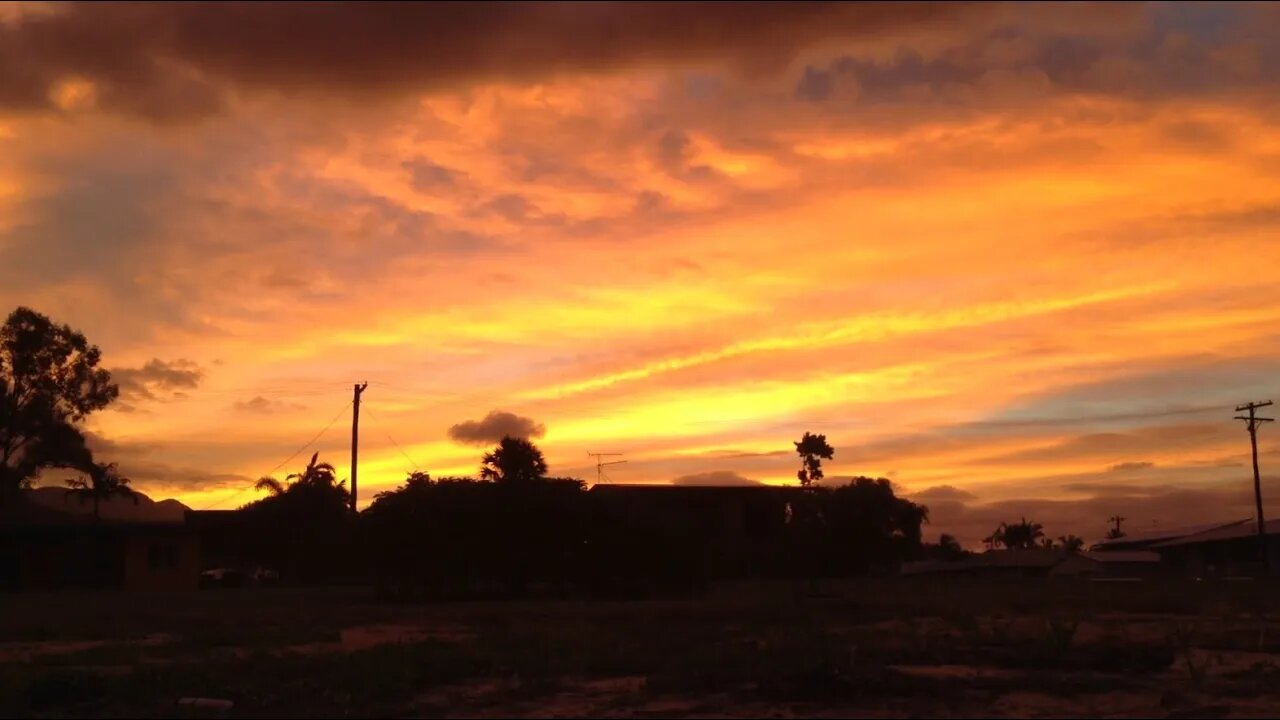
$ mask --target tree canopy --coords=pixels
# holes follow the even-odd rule
[[[796,450],[802,461],[802,466],[797,475],[800,483],[803,487],[807,487],[822,480],[824,475],[821,465],[821,459],[832,459],[834,455],[834,449],[827,441],[825,435],[805,432],[801,440],[794,443]]]
[[[136,505],[139,495],[129,486],[130,480],[119,473],[116,463],[103,464],[94,462],[89,464],[85,471],[85,477],[72,478],[66,481],[70,496],[76,496],[81,502],[92,501],[94,520],[100,519],[100,504],[116,496],[132,499]]]
[[[52,467],[90,468],[91,457],[77,423],[93,412],[104,408],[118,396],[118,387],[112,383],[108,371],[99,367],[100,350],[88,342],[83,334],[27,307],[19,307],[12,312],[0,330],[0,496],[28,486],[41,469]]]
[[[529,483],[545,478],[548,467],[541,451],[529,440],[507,436],[502,438],[498,447],[483,456],[480,472],[481,478],[507,484],[518,483]]]

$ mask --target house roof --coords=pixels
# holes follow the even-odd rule
[[[1104,540],[1093,545],[1091,549],[1095,551],[1106,551],[1110,548],[1126,547],[1136,545],[1152,545],[1178,539],[1212,530],[1233,526],[1249,520],[1234,520],[1188,526],[1181,526],[1155,529],[1126,535],[1120,538]]]
[[[1151,547],[1160,548],[1175,547],[1196,544],[1234,540],[1257,536],[1257,526],[1253,520],[1249,519],[1227,525],[1221,526],[1156,544]],[[1280,535],[1280,519],[1267,521],[1265,525],[1265,534],[1270,535]]]
[[[989,550],[973,559],[981,561],[976,566],[987,567],[1050,567],[1062,561],[1066,555],[1063,551],[1056,549],[1047,549],[1035,548],[1033,549],[1001,550]]]

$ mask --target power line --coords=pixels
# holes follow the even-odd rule
[[[262,475],[262,477],[268,477],[283,467],[322,437],[337,421],[345,412],[351,403],[347,402],[333,417],[326,425],[309,440],[295,451],[288,457]],[[254,487],[257,481],[223,499],[201,508],[201,510],[207,510],[229,501],[243,494]]]
[[[421,468],[394,438],[384,428],[379,419],[379,430],[400,453],[417,471],[421,471]],[[372,412],[366,403],[363,407],[369,414],[372,418]]]

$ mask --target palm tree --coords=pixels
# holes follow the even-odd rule
[[[336,470],[331,464],[326,462],[318,463],[318,450],[312,457],[304,470],[300,473],[293,473],[287,476],[286,480],[291,480],[295,484],[317,487],[332,487],[342,484],[336,481]]]
[[[286,486],[276,479],[271,477],[264,476],[257,481],[254,485],[254,489],[259,491],[263,490],[267,490],[269,494],[274,497],[283,495],[286,491]]]
[[[1002,541],[1005,547],[1011,549],[1027,549],[1034,548],[1044,535],[1042,524],[1027,521],[1024,516],[1019,523],[1008,525],[1001,525],[1004,529]]]
[[[1084,543],[1083,538],[1072,534],[1062,536],[1058,538],[1062,546],[1068,554],[1074,554],[1079,552],[1083,549]]]
[[[130,480],[119,473],[116,463],[105,464],[90,462],[84,471],[86,477],[71,478],[65,481],[69,489],[68,496],[77,496],[82,503],[91,499],[93,503],[93,516],[95,521],[100,521],[100,505],[103,500],[110,500],[114,495],[132,499],[136,505],[139,501],[138,493],[129,487]]]
[[[506,436],[502,438],[498,447],[483,456],[480,474],[483,479],[506,483],[531,482],[545,478],[547,471],[547,465],[541,451],[528,440]]]
[[[331,489],[341,487],[344,482],[336,482],[336,469],[328,462],[318,462],[318,451],[312,457],[303,471],[289,474],[284,483],[272,477],[262,477],[254,485],[255,490],[265,490],[273,497],[283,496],[296,487],[303,487]]]

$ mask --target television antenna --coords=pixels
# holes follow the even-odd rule
[[[605,461],[604,457],[618,457],[623,455],[623,453],[593,453],[589,452],[587,456],[595,458],[596,462],[597,477],[596,484],[608,481],[608,477],[603,470],[607,466],[627,463],[627,460],[619,460]]]

